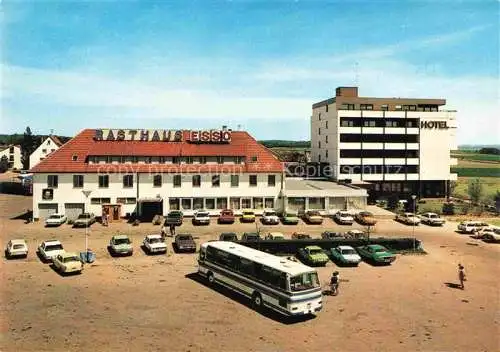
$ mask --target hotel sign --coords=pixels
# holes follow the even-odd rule
[[[448,121],[421,121],[420,126],[421,129],[448,129],[447,122]]]
[[[94,141],[129,141],[152,142],[182,142],[184,138],[184,134],[182,130],[161,130],[139,129],[95,129]],[[197,143],[229,143],[231,140],[231,131],[221,130],[197,130],[195,131],[189,131],[189,138],[186,142]]]

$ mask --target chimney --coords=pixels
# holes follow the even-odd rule
[[[336,88],[336,97],[349,97],[353,98],[354,97],[358,97],[358,87],[340,87]]]

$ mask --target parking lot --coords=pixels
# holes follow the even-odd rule
[[[196,254],[174,254],[169,238],[168,255],[148,256],[139,248],[145,235],[159,232],[160,227],[145,223],[135,226],[124,223],[112,223],[108,228],[95,223],[89,230],[89,246],[97,255],[96,263],[86,266],[81,275],[61,277],[47,264],[42,264],[35,254],[36,247],[41,241],[54,238],[60,240],[68,251],[83,251],[85,243],[85,229],[74,229],[67,225],[56,228],[44,228],[42,223],[25,224],[24,220],[14,218],[31,207],[31,198],[0,194],[0,240],[3,248],[9,239],[26,238],[30,249],[28,259],[6,261],[1,258],[0,351],[70,351],[88,350],[207,351],[212,350],[237,351],[499,351],[499,292],[498,275],[500,246],[486,243],[455,233],[456,223],[446,223],[443,228],[421,225],[415,228],[415,235],[422,243],[428,255],[399,255],[393,265],[380,267],[362,263],[356,268],[339,268],[331,262],[318,270],[322,284],[326,284],[332,271],[337,269],[341,274],[340,293],[337,297],[324,296],[324,309],[314,318],[288,320],[269,312],[255,312],[246,300],[224,289],[209,287],[196,276]],[[197,244],[218,237],[221,232],[230,231],[239,233],[255,231],[255,224],[217,225],[214,219],[210,226],[193,226],[187,221],[176,232],[194,234]],[[294,231],[303,231],[317,238],[324,230],[343,231],[362,226],[341,226],[326,218],[323,225],[265,226],[260,231],[281,231],[289,238]],[[112,258],[106,250],[110,237],[118,233],[128,234],[133,239],[134,253],[132,257]],[[376,226],[371,236],[412,236],[413,228],[383,217]],[[457,282],[456,266],[459,262],[465,265],[468,278],[465,291],[449,285]]]

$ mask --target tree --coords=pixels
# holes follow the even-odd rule
[[[37,147],[35,138],[34,137],[29,126],[28,126],[25,131],[23,135],[23,138],[21,144],[21,155],[22,153],[21,159],[23,166],[24,169],[29,169],[29,160],[30,156],[36,148]]]
[[[481,200],[483,193],[483,186],[479,178],[475,178],[477,179],[470,180],[468,186],[468,193],[469,197],[473,203],[473,204],[477,204]]]
[[[1,157],[0,162],[0,173],[4,173],[8,170],[9,166],[9,161],[6,155],[5,155]]]

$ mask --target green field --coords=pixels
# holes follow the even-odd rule
[[[500,177],[479,177],[480,181],[482,185],[485,198],[490,198],[494,196],[496,192],[500,190]],[[459,177],[455,188],[453,192],[453,196],[459,198],[468,198],[467,188],[468,189],[469,180],[477,178],[478,177]]]
[[[478,168],[474,167],[473,168],[467,167],[454,167],[451,169],[452,173],[457,173],[459,177],[475,177],[473,178],[481,177],[479,178],[486,177],[500,177],[500,166],[498,167],[489,167],[491,168],[483,167]]]

